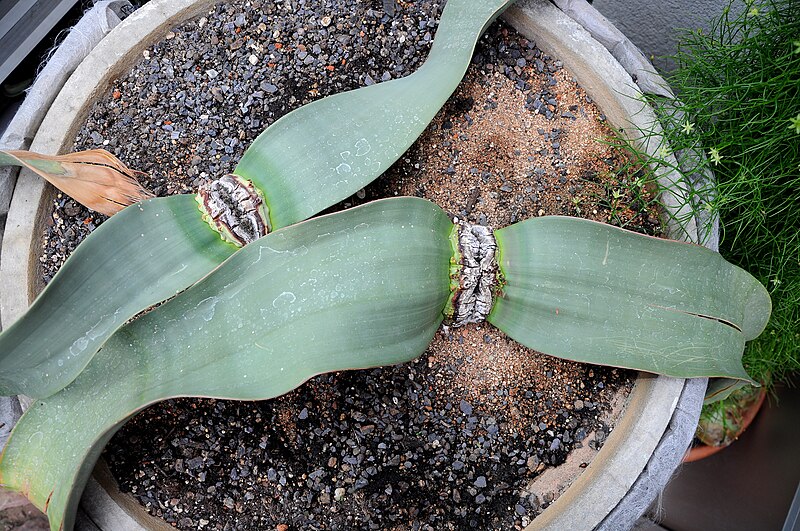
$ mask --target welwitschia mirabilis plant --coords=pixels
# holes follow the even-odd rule
[[[20,394],[43,398],[61,389],[78,375],[114,330],[141,311],[168,298],[197,281],[237,250],[236,246],[221,240],[203,220],[214,216],[223,233],[233,242],[237,231],[221,222],[228,213],[208,209],[202,216],[192,196],[172,196],[129,208],[103,224],[79,246],[25,315],[0,336],[0,395]],[[219,195],[250,186],[262,202],[254,213],[262,213],[264,228],[275,230],[301,221],[358,191],[386,170],[419,136],[457,86],[466,71],[479,35],[512,0],[449,0],[444,10],[428,60],[414,73],[406,77],[325,98],[289,113],[267,128],[248,149],[230,179],[212,182],[207,192]],[[1,164],[21,164],[9,156],[0,160]]]
[[[760,333],[771,311],[767,292],[754,278],[703,247],[647,237],[591,221],[559,217],[532,219],[497,231],[453,225],[441,208],[420,198],[386,199],[279,230],[243,248],[197,284],[117,331],[74,381],[54,396],[35,402],[14,429],[0,461],[0,484],[23,492],[48,515],[52,529],[70,529],[80,491],[105,443],[130,416],[149,404],[177,395],[262,400],[282,394],[321,372],[398,363],[422,354],[449,308],[468,322],[488,313],[488,320],[522,343],[560,357],[658,372],[676,377],[719,376],[747,379],[740,362],[744,341]]]
[[[319,372],[396,363],[413,358],[424,350],[442,320],[441,310],[448,296],[451,222],[436,206],[421,200],[385,200],[339,214],[314,219],[275,232],[242,249],[192,288],[120,329],[72,383],[57,394],[36,403],[22,416],[7,444],[0,465],[0,484],[22,491],[50,518],[51,529],[71,529],[77,499],[93,464],[109,437],[129,416],[146,405],[173,396],[199,395],[241,399],[267,398],[283,394]]]

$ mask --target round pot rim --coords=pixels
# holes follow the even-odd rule
[[[685,384],[686,380],[640,373],[622,416],[601,450],[574,483],[526,529],[591,529],[597,526],[620,501],[639,477],[668,427]],[[201,14],[214,4],[214,0],[152,0],[132,14],[113,30],[89,53],[64,86],[51,106],[32,143],[30,150],[54,154],[68,151],[94,100],[141,56],[141,52],[172,27]],[[656,119],[631,77],[613,56],[582,27],[546,0],[523,0],[508,9],[503,18],[520,33],[533,41],[546,53],[561,60],[605,114],[609,122],[631,140],[636,141],[638,132],[653,127]],[[41,289],[36,258],[37,243],[54,191],[30,171],[22,170],[19,176],[8,215],[0,262],[0,305],[3,328],[7,327],[23,313]],[[173,529],[168,524],[147,514],[143,509],[126,502],[101,464],[90,481],[81,504],[93,521],[105,529]],[[639,146],[650,152],[656,147]]]

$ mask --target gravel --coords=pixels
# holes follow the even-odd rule
[[[298,529],[518,529],[551,503],[556,496],[547,492],[542,500],[524,493],[525,486],[548,467],[562,463],[571,447],[599,447],[608,427],[599,419],[610,394],[597,389],[600,381],[608,388],[621,386],[621,376],[614,371],[584,369],[580,376],[586,387],[580,394],[592,403],[579,413],[557,399],[542,401],[548,386],[535,382],[482,395],[469,414],[460,409],[462,391],[441,384],[441,378],[454,369],[422,360],[401,366],[320,376],[277,400],[251,403],[180,399],[147,409],[119,432],[106,449],[106,458],[125,491],[132,492],[147,510],[182,529],[270,529],[282,524]],[[508,406],[510,394],[515,396],[512,407],[523,414],[515,419]],[[498,394],[504,397],[505,406],[498,407]]]
[[[302,0],[280,1],[251,0],[220,4],[211,12],[166,34],[166,39],[146,51],[131,73],[115,83],[106,99],[96,104],[76,138],[75,149],[105,148],[131,167],[151,175],[142,183],[159,196],[194,192],[204,182],[231,172],[248,145],[270,124],[293,109],[325,96],[384,80],[403,77],[416,69],[427,55],[444,2],[423,0],[401,6],[393,2],[339,0],[321,5]],[[81,240],[105,219],[61,195],[54,200],[55,213],[53,225],[45,236],[46,260],[43,264],[43,278],[47,282]],[[383,4],[392,5],[393,16],[388,15]]]

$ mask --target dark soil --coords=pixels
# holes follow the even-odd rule
[[[553,485],[547,496],[528,495],[525,487],[547,467],[560,465],[574,447],[600,448],[614,425],[609,405],[630,389],[631,373],[556,360],[522,347],[489,325],[443,330],[422,357],[402,366],[318,376],[280,399],[254,403],[188,399],[173,400],[148,408],[119,431],[104,454],[122,489],[132,493],[148,511],[183,529],[506,529],[523,527],[555,499],[565,484]],[[144,184],[161,195],[192,192],[203,181],[231,171],[247,145],[265,127],[290,110],[325,95],[410,73],[426,55],[441,8],[432,3],[358,2],[354,0],[310,6],[303,2],[230,2],[166,35],[93,109],[76,141],[76,150],[104,146],[130,166],[152,174]],[[498,22],[483,37],[465,82],[421,139],[389,172],[375,183],[343,203],[340,208],[391,195],[416,195],[432,199],[453,216],[499,227],[532,216],[552,214],[580,215],[652,232],[658,230],[644,194],[634,184],[637,170],[624,155],[597,141],[612,134],[598,110],[559,63]],[[49,280],[67,255],[103,218],[59,196],[42,257],[43,279]]]

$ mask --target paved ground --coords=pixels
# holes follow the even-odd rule
[[[646,54],[658,68],[670,70],[675,66],[673,62],[665,56],[675,53],[676,39],[679,32],[685,29],[708,28],[710,21],[716,17],[727,4],[726,0],[596,0],[592,4],[610,20]]]

